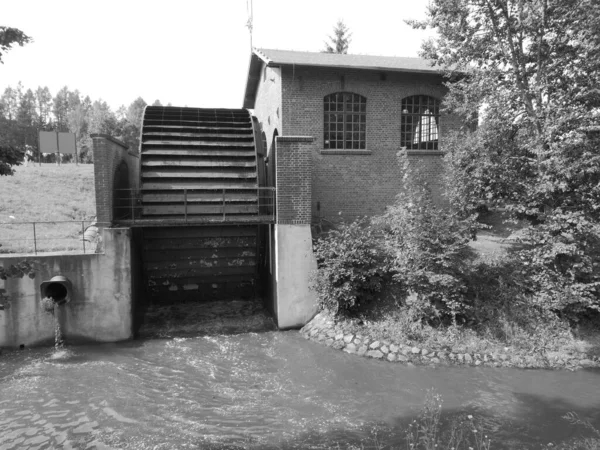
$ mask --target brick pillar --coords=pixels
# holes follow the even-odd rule
[[[110,136],[103,134],[92,134],[94,167],[96,206],[96,211],[97,221],[100,226],[111,226],[113,219],[113,200],[114,178],[115,170],[119,163],[123,160],[128,148],[126,144]]]
[[[316,260],[313,254],[311,232],[312,161],[310,145],[313,141],[313,137],[297,136],[281,136],[276,138],[276,174],[277,222],[274,227],[275,247],[273,252],[275,272],[271,278],[275,319],[279,329],[299,328],[312,319],[318,310],[318,304],[314,291],[309,289],[310,275],[316,268]]]
[[[276,140],[276,172],[277,224],[311,224],[312,181],[312,161],[309,144],[313,142],[313,137],[305,136],[278,136]]]

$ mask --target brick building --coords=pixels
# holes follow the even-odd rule
[[[313,220],[322,217],[334,221],[340,214],[346,218],[383,213],[386,205],[392,204],[400,188],[402,173],[397,154],[403,147],[407,149],[410,159],[424,167],[434,188],[438,187],[443,154],[439,144],[446,132],[459,125],[459,117],[444,114],[439,107],[446,90],[442,74],[426,60],[414,58],[349,55],[258,49],[253,50],[250,61],[243,107],[253,110],[261,125],[263,142],[268,150],[267,171],[270,184],[277,185],[274,172],[274,147],[277,136],[296,137],[313,137],[305,145],[310,153],[311,169],[311,212]]]

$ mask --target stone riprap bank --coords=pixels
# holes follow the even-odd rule
[[[326,314],[321,312],[299,331],[307,339],[322,343],[335,349],[360,356],[392,362],[404,363],[408,365],[431,365],[436,366],[459,365],[491,367],[544,368],[576,370],[582,368],[600,367],[600,360],[598,356],[581,353],[575,353],[567,355],[550,352],[534,354],[511,349],[502,352],[484,353],[474,353],[463,351],[459,349],[434,349],[381,339],[377,339],[370,336],[366,327],[359,327],[351,323],[337,323]]]

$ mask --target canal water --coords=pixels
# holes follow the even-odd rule
[[[334,448],[406,448],[404,429],[420,413],[427,390],[434,388],[443,398],[443,414],[447,419],[460,414],[471,414],[483,422],[494,448],[540,448],[543,444],[571,439],[585,432],[572,424],[561,417],[572,410],[600,429],[600,372],[585,370],[575,372],[507,369],[410,367],[357,357],[303,339],[297,331],[265,332],[132,341],[120,344],[69,347],[58,351],[46,348],[7,352],[0,355],[0,449],[27,448],[127,449]]]

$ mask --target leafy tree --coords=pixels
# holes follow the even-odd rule
[[[600,34],[600,4],[594,0],[432,0],[426,20],[409,22],[416,27],[437,29],[439,35],[423,44],[422,55],[440,65],[461,73],[459,78],[448,84],[449,92],[445,100],[446,107],[473,121],[481,111],[481,126],[471,135],[464,131],[448,141],[448,160],[453,181],[451,186],[453,202],[469,214],[483,203],[504,207],[516,217],[530,219],[532,226],[524,238],[528,246],[521,256],[532,268],[533,293],[539,302],[562,312],[600,307],[600,267],[593,263],[599,252],[598,227],[600,220]]]
[[[68,128],[67,122],[67,118],[69,110],[69,91],[67,86],[65,86],[58,91],[53,100],[53,112],[55,120],[55,129],[58,131],[66,131]]]
[[[4,137],[0,137],[0,175],[12,175],[14,172],[13,166],[19,165],[22,163],[24,155],[24,151],[17,147],[11,145],[6,142]]]
[[[45,128],[51,123],[50,115],[52,111],[52,96],[48,88],[49,87],[38,87],[35,92],[36,107],[37,109],[38,125],[41,130]]]
[[[336,24],[333,31],[334,35],[329,37],[330,42],[325,41],[325,48],[322,53],[330,53],[347,54],[352,34],[349,29],[340,18]]]
[[[17,114],[17,121],[19,125],[25,127],[29,127],[34,126],[37,122],[36,101],[35,96],[32,90],[28,89],[21,97]]]
[[[7,87],[4,92],[0,100],[0,108],[4,117],[9,121],[16,120],[17,116],[18,106],[18,102],[17,91],[11,87]]]
[[[20,30],[16,28],[13,28],[4,26],[0,26],[0,63],[3,63],[2,59],[2,55],[12,48],[12,45],[15,44],[22,46],[32,41],[32,39]]]

